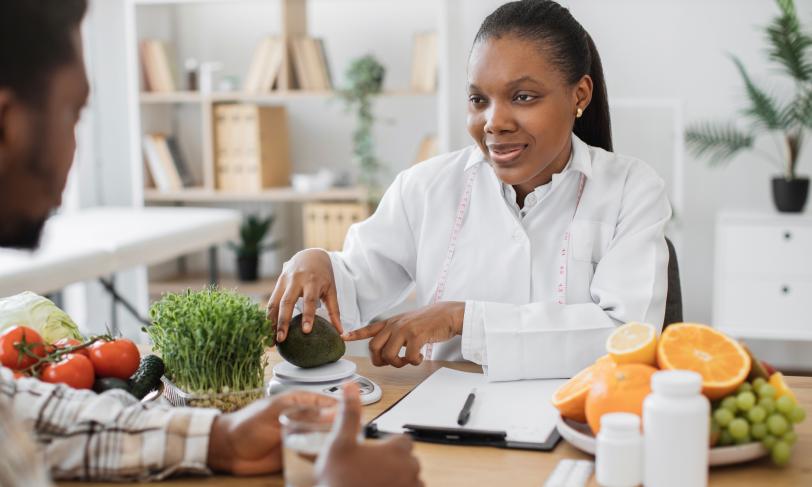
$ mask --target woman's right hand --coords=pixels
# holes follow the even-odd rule
[[[267,316],[276,326],[276,341],[281,342],[286,339],[289,325],[298,298],[303,297],[302,322],[303,333],[309,333],[312,329],[316,309],[320,300],[325,304],[330,320],[339,333],[343,333],[333,272],[330,258],[326,251],[319,249],[307,249],[297,253],[283,265],[282,272],[271,295],[267,308]]]

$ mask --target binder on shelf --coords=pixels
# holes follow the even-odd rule
[[[437,32],[419,32],[414,35],[412,58],[411,87],[414,91],[425,92],[435,92],[437,84],[438,57],[437,46]]]
[[[306,203],[303,207],[303,218],[304,244],[306,248],[323,248],[327,250],[341,250],[347,233],[350,226],[366,219],[369,215],[367,204],[357,203]]]
[[[141,58],[145,91],[156,92],[172,92],[176,91],[176,86],[173,74],[171,59],[167,46],[163,41],[152,39],[143,39],[140,44],[140,54]]]
[[[175,167],[180,177],[183,187],[191,187],[195,185],[194,177],[180,149],[180,147],[176,137],[172,136],[167,136],[165,140],[172,158]]]
[[[290,168],[286,111],[284,107],[247,104],[230,103],[215,105],[214,113],[215,169],[217,189],[227,191],[257,192],[270,187],[286,186],[289,184]]]
[[[437,138],[435,134],[429,134],[424,136],[420,143],[414,164],[424,161],[433,157],[439,153],[437,142]]]

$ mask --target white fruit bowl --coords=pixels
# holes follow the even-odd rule
[[[752,442],[743,445],[716,447],[709,450],[709,466],[719,466],[740,463],[755,460],[767,455],[768,451],[760,442]],[[563,418],[559,415],[556,426],[559,432],[564,439],[578,449],[590,454],[595,455],[596,440],[587,424]]]

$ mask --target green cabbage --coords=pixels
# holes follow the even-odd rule
[[[38,331],[46,343],[53,343],[62,338],[73,338],[79,340],[83,338],[79,331],[77,326],[67,314],[48,299],[28,291],[9,297],[0,299],[0,332],[14,325],[21,325],[30,327]]]

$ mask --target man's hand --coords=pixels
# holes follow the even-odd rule
[[[291,406],[330,406],[338,404],[336,400],[328,396],[308,392],[297,391],[259,400],[238,411],[218,416],[212,425],[209,443],[207,464],[212,470],[237,475],[254,475],[271,473],[280,471],[282,467],[282,452],[281,429],[279,418],[281,412]]]
[[[331,487],[420,487],[424,485],[419,476],[420,465],[412,453],[412,443],[409,437],[400,435],[381,441],[359,444],[358,437],[360,431],[361,409],[358,387],[354,382],[344,386],[344,397],[329,440],[321,452],[316,467],[316,473],[319,485],[327,485]]]
[[[370,338],[369,347],[372,363],[377,366],[390,365],[399,368],[407,364],[418,365],[422,363],[423,357],[420,351],[424,344],[446,341],[462,333],[465,302],[440,302],[410,312],[404,313],[343,335],[344,341],[352,341]],[[404,357],[399,356],[402,347],[406,347],[406,353]]]

